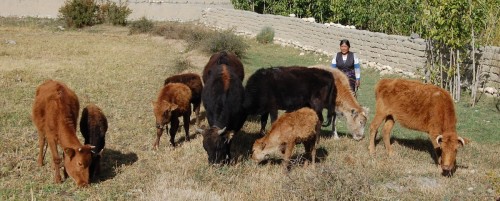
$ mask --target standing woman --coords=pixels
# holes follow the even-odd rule
[[[355,53],[349,51],[350,47],[350,43],[346,38],[340,41],[340,51],[333,57],[331,66],[334,68],[337,68],[346,74],[349,79],[349,83],[352,91],[356,94],[357,89],[360,85],[360,68],[359,61]]]

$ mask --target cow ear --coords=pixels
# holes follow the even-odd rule
[[[437,144],[441,146],[443,136],[441,135],[440,135],[436,137],[436,140]]]
[[[75,156],[75,150],[71,148],[66,148],[65,147],[64,152],[66,155],[67,156],[71,159],[70,160]]]
[[[464,146],[469,143],[470,139],[469,141],[467,138],[458,137],[458,142],[463,146]]]

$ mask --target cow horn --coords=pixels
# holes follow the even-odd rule
[[[466,143],[465,141],[462,137],[458,137],[458,139],[462,144],[463,147]]]
[[[444,136],[441,135],[437,136],[436,141],[438,145],[440,145],[440,141],[443,137]]]
[[[102,149],[101,150],[98,154],[100,156],[102,156],[102,154],[104,150],[104,148]]]
[[[195,129],[198,133],[202,133],[204,130],[200,128],[196,127]]]
[[[224,128],[218,131],[217,132],[218,135],[220,135],[224,133],[227,127],[224,127]]]

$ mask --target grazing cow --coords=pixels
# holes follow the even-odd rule
[[[242,81],[244,80],[244,69],[243,65],[237,55],[233,53],[225,51],[221,51],[212,55],[207,63],[204,68],[202,78],[203,78],[203,82],[206,83],[210,74],[211,74],[211,70],[215,68],[216,66],[224,64],[228,67],[231,68],[231,71],[234,72],[241,82]]]
[[[375,154],[375,140],[380,124],[385,121],[383,129],[383,140],[389,155],[393,155],[393,150],[390,144],[390,133],[396,121],[407,128],[424,132],[427,132],[434,147],[437,162],[441,164],[442,172],[444,176],[451,176],[455,170],[456,157],[458,145],[465,145],[466,141],[457,135],[456,128],[456,118],[453,100],[447,91],[434,85],[422,83],[418,81],[399,79],[384,79],[379,81],[375,87],[376,103],[376,109],[375,116],[370,125],[370,141],[369,150],[371,154]]]
[[[170,123],[171,127],[169,131],[170,133],[170,142],[172,146],[176,147],[175,140],[175,136],[178,130],[179,124],[179,117],[183,116],[184,128],[186,135],[186,141],[190,141],[189,134],[189,124],[191,112],[191,108],[190,101],[192,96],[191,91],[187,85],[180,83],[171,83],[164,86],[160,91],[156,102],[152,101],[153,105],[154,114],[156,119],[157,137],[155,142],[153,146],[154,150],[158,148],[159,142],[165,126]]]
[[[84,138],[85,144],[89,144],[95,147],[92,151],[92,159],[89,172],[91,180],[95,178],[99,175],[100,169],[100,162],[105,145],[105,135],[108,128],[108,124],[107,119],[100,108],[94,104],[90,104],[83,109],[81,118],[80,123],[80,130]]]
[[[335,82],[335,86],[337,91],[337,95],[335,101],[335,107],[336,113],[333,117],[332,124],[332,134],[334,135],[334,139],[339,139],[338,134],[336,128],[336,115],[338,113],[342,115],[346,118],[348,128],[352,135],[353,139],[357,140],[361,140],[364,136],[364,129],[367,121],[368,109],[360,106],[353,93],[350,88],[348,77],[341,71],[335,68],[327,67],[325,68],[321,67],[321,68],[329,71],[333,74]]]
[[[293,66],[291,67],[276,67],[264,69],[264,68],[257,70],[248,80],[245,89],[245,95],[244,108],[251,114],[256,114],[261,115],[261,134],[265,134],[265,129],[267,122],[269,114],[273,123],[277,118],[278,110],[293,111],[303,107],[310,107],[316,112],[321,122],[323,122],[322,109],[327,107],[327,122],[325,126],[330,125],[334,110],[337,93],[334,84],[334,79],[331,73],[322,69]]]
[[[316,152],[315,146],[319,138],[319,133],[321,128],[321,124],[315,111],[309,108],[302,108],[293,112],[283,114],[278,120],[273,123],[270,131],[263,137],[255,141],[252,151],[252,159],[258,162],[260,162],[270,157],[270,155],[276,154],[284,157],[284,165],[285,169],[289,169],[289,162],[295,145],[299,143],[303,143],[306,153],[310,158],[314,167]]]
[[[246,114],[242,106],[244,95],[244,88],[240,79],[231,69],[232,68],[224,64],[215,67],[211,70],[212,72],[207,78],[202,95],[203,104],[207,114],[207,119],[210,127],[202,131],[203,141],[203,146],[207,153],[209,163],[224,163],[231,159],[230,152],[231,140],[231,136],[239,131],[246,119]]]
[[[89,185],[89,166],[91,162],[91,152],[92,146],[81,144],[76,135],[76,126],[79,113],[79,103],[78,98],[75,93],[64,84],[60,82],[52,80],[48,80],[43,83],[37,88],[32,113],[33,121],[38,131],[39,147],[40,151],[38,157],[38,165],[42,166],[44,158],[44,147],[48,142],[52,157],[52,163],[54,170],[54,178],[56,183],[61,183],[60,168],[61,159],[58,153],[57,145],[63,148],[64,172],[65,177],[68,175],[73,178],[77,185],[81,187]]]
[[[191,89],[192,95],[191,99],[190,101],[193,106],[193,112],[195,112],[196,118],[196,125],[199,126],[200,120],[199,114],[200,112],[201,98],[201,94],[203,89],[203,85],[201,79],[199,75],[194,73],[184,73],[186,74],[175,75],[170,77],[165,80],[164,85],[166,85],[170,83],[182,83],[186,85]]]

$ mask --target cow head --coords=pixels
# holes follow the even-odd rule
[[[214,164],[218,164],[227,162],[226,156],[230,155],[230,143],[232,136],[231,132],[225,132],[226,128],[220,129],[217,127],[210,127],[212,128],[206,129],[202,132],[203,140],[203,146],[208,155],[208,159],[209,163]]]
[[[268,139],[265,137],[262,138],[258,139],[254,142],[252,150],[252,159],[256,162],[261,162],[261,161],[269,159],[271,155],[278,154],[284,155],[285,151],[285,144],[280,144],[270,143]]]
[[[346,112],[345,116],[347,120],[347,124],[350,131],[354,140],[360,140],[364,138],[364,132],[368,114],[368,108],[363,107],[361,110],[352,109],[350,112]]]
[[[65,170],[68,174],[76,183],[80,187],[86,187],[89,183],[89,167],[91,163],[91,150],[95,147],[87,145],[85,145],[75,149],[73,148],[64,148],[64,166]]]
[[[172,114],[173,111],[178,108],[178,105],[169,102],[165,100],[161,100],[163,101],[153,102],[155,101],[152,102],[154,113],[156,120],[156,128],[159,129],[163,129],[165,125],[169,123],[171,118]]]
[[[436,140],[440,147],[441,151],[441,157],[440,162],[443,176],[452,176],[452,175],[456,169],[456,157],[459,145],[460,146],[462,146],[466,144],[466,140],[465,140],[461,137],[455,137],[458,135],[454,134],[456,135],[439,135],[436,139]]]

